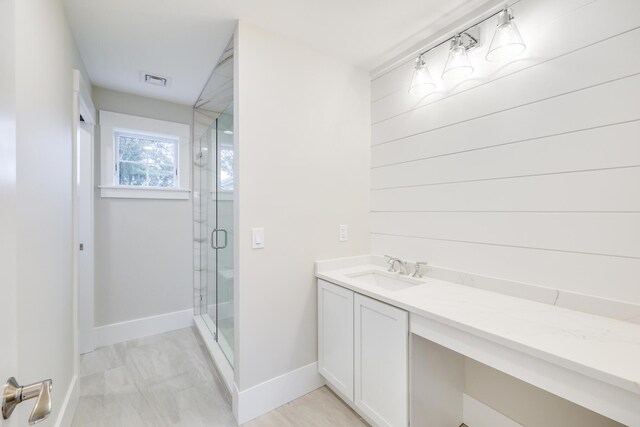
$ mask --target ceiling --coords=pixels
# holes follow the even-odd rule
[[[441,27],[483,4],[487,0],[63,0],[71,28],[92,83],[97,86],[189,105],[193,105],[232,35],[237,19],[245,20],[259,27],[299,41],[311,47],[369,71],[394,55],[431,35],[430,28]],[[155,87],[142,82],[141,71],[172,79],[168,88]]]

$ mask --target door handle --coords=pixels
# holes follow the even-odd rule
[[[225,229],[220,229],[218,230],[224,233],[224,241],[223,245],[218,248],[219,249],[223,249],[227,247],[228,239],[227,234],[227,230]]]
[[[51,409],[51,400],[52,380],[50,379],[24,386],[20,386],[13,376],[6,383],[3,391],[2,410],[3,418],[8,419],[17,405],[26,400],[36,398],[36,403],[29,417],[29,424],[32,425],[44,420],[50,415]]]
[[[223,249],[227,247],[228,239],[227,234],[227,230],[223,229],[214,229],[211,234],[211,247],[214,249]],[[219,246],[218,247],[217,232],[223,232],[224,234],[224,241],[223,245]],[[214,233],[215,235],[215,245],[214,242]]]

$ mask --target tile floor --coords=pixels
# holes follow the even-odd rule
[[[206,349],[192,327],[155,336],[104,347],[81,357],[80,376],[80,399],[72,426],[78,427],[197,426],[221,427],[236,426],[229,401]],[[324,387],[246,424],[247,427],[366,426],[365,422],[332,393]]]

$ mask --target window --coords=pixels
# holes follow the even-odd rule
[[[105,111],[100,111],[100,158],[101,172],[100,191],[102,197],[173,199],[186,200],[190,198],[190,125]]]
[[[153,137],[131,133],[115,132],[116,151],[118,160],[115,166],[116,177],[115,181],[117,186],[127,186],[173,188],[177,187],[178,167],[178,152],[179,140],[175,138],[169,138]]]

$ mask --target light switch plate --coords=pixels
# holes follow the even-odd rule
[[[252,228],[252,248],[255,249],[261,249],[265,247],[264,232],[264,228]]]
[[[339,226],[339,241],[347,241],[348,239],[348,225],[344,224],[343,224]]]

